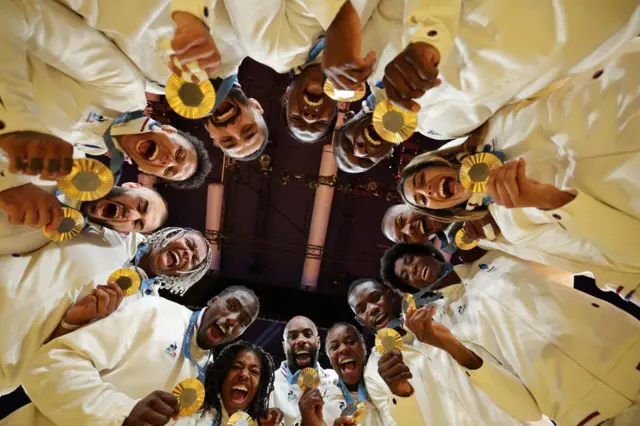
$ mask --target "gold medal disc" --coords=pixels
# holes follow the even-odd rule
[[[63,207],[62,209],[63,217],[55,232],[51,233],[46,231],[43,226],[42,231],[47,238],[58,242],[71,239],[78,235],[82,230],[84,226],[84,217],[79,211],[68,207]]]
[[[362,99],[366,93],[366,88],[364,84],[360,86],[355,90],[340,90],[336,89],[329,79],[326,79],[323,88],[324,93],[330,98],[336,101],[349,102],[355,102]]]
[[[297,383],[303,392],[307,387],[316,388],[320,385],[320,379],[318,374],[316,370],[308,367],[302,370],[299,375]]]
[[[202,118],[212,113],[216,100],[216,92],[210,80],[205,80],[199,83],[188,82],[174,74],[168,80],[165,87],[165,92],[167,101],[174,112],[185,118],[192,119],[197,119]]]
[[[414,296],[413,295],[409,293],[405,293],[402,299],[402,307],[403,317],[407,315],[405,314],[410,310],[408,309],[413,309],[414,311],[418,308],[417,307]]]
[[[65,195],[71,199],[79,201],[93,201],[101,198],[107,195],[111,190],[114,184],[114,177],[110,169],[101,162],[94,159],[81,158],[73,160],[73,165],[71,173],[58,181],[58,187]]]
[[[366,404],[363,402],[355,402],[350,404],[342,411],[341,416],[349,416],[353,418],[356,423],[358,423],[363,420],[364,416],[366,412]]]
[[[475,193],[482,193],[487,191],[487,183],[491,170],[501,166],[503,163],[496,155],[486,152],[470,155],[463,159],[459,173],[459,179],[464,188]]]
[[[172,394],[178,399],[179,407],[179,417],[185,417],[190,416],[198,411],[201,407],[204,401],[205,393],[204,385],[197,379],[190,378],[182,381],[176,385],[172,391]]]
[[[376,105],[373,113],[372,122],[375,130],[381,138],[390,143],[398,144],[408,139],[415,131],[417,127],[417,114],[413,112],[403,110],[393,105],[387,100],[383,100]]]
[[[228,421],[228,426],[257,426],[257,424],[249,414],[242,411],[238,411],[231,416]]]
[[[464,229],[461,229],[456,232],[455,238],[455,242],[457,247],[462,250],[470,250],[474,248],[479,245],[479,240],[473,239],[466,233]]]
[[[141,281],[139,274],[135,270],[131,268],[122,268],[113,272],[108,278],[108,282],[113,282],[117,283],[119,287],[123,290],[125,296],[129,296],[136,293],[140,287]]]
[[[389,328],[384,328],[377,332],[376,336],[375,341],[376,348],[381,355],[393,350],[402,350],[403,346],[402,338],[398,332],[393,329]]]

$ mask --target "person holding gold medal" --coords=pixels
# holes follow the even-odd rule
[[[111,315],[51,341],[38,350],[30,362],[22,384],[33,403],[13,413],[3,421],[2,426],[55,425],[79,424],[86,425],[109,424],[129,426],[148,425],[163,425],[180,413],[179,398],[169,392],[175,388],[177,393],[187,392],[192,402],[204,397],[205,369],[213,348],[237,339],[256,318],[259,310],[259,301],[251,290],[241,287],[228,287],[211,299],[203,310],[194,312],[178,304],[159,297],[148,297],[128,304]]]
[[[425,279],[417,281],[385,273],[385,282],[394,289],[413,292],[433,289],[442,295],[442,299],[407,313],[405,326],[424,344],[443,349],[433,354],[448,371],[465,371],[474,386],[487,394],[498,405],[519,420],[535,420],[546,415],[559,425],[592,424],[635,425],[640,418],[640,376],[636,367],[640,358],[640,323],[630,315],[609,304],[579,291],[558,285],[534,264],[497,251],[490,252],[475,262],[456,266],[452,270],[439,259],[424,251],[422,256],[432,257]],[[455,353],[474,353],[462,360]]]
[[[311,320],[303,316],[296,316],[289,321],[284,330],[283,343],[286,359],[281,365],[275,376],[274,390],[271,397],[270,406],[278,408],[284,413],[284,426],[292,426],[301,424],[314,426],[331,425],[340,416],[341,410],[339,406],[342,396],[341,390],[337,385],[339,376],[332,370],[322,368],[318,362],[318,357],[321,343],[316,326]]]
[[[269,408],[269,397],[273,389],[275,369],[272,357],[259,347],[247,342],[239,341],[224,348],[208,366],[206,370],[203,397],[190,407],[182,406],[184,401],[182,395],[177,396],[181,405],[180,417],[169,421],[168,426],[270,426],[279,425],[283,414],[276,408]],[[198,409],[198,402],[202,407]]]
[[[0,319],[7,324],[0,340],[2,355],[0,359],[0,394],[7,394],[20,384],[28,362],[35,352],[47,341],[81,327],[96,319],[103,317],[118,307],[109,303],[115,301],[117,293],[123,292],[125,305],[145,296],[159,296],[158,290],[163,289],[181,296],[205,274],[211,261],[211,250],[207,242],[199,232],[175,228],[166,228],[156,232],[147,238],[138,233],[123,235],[108,229],[99,230],[90,226],[75,238],[47,245],[32,253],[20,256],[0,256],[0,270],[4,278],[0,284]],[[114,284],[120,286],[116,292],[108,288]]]
[[[493,242],[483,241],[481,247],[501,250],[525,259],[555,267],[576,274],[591,274],[601,289],[615,292],[625,299],[640,305],[640,257],[635,249],[635,235],[640,234],[640,211],[634,201],[640,188],[637,169],[640,159],[637,142],[640,128],[637,112],[640,102],[635,90],[640,84],[640,41],[636,38],[617,53],[617,57],[601,69],[591,69],[567,81],[564,86],[542,98],[507,106],[467,138],[454,141],[442,148],[416,157],[403,171],[398,190],[406,203],[413,209],[445,222],[473,220],[491,215],[500,228],[502,236]]]
[[[344,323],[336,323],[329,329],[325,344],[325,349],[330,360],[332,366],[339,376],[339,385],[342,390],[344,401],[341,416],[334,422],[334,426],[353,424],[359,424],[363,426],[391,426],[384,424],[380,414],[368,395],[363,376],[366,362],[366,348],[362,334],[352,324]]]
[[[462,425],[475,426],[481,424],[551,426],[549,421],[519,421],[504,411],[480,390],[474,388],[463,371],[450,369],[447,364],[439,363],[433,348],[420,342],[411,331],[403,327],[401,299],[398,294],[373,279],[361,279],[352,283],[348,296],[348,302],[359,323],[376,334],[376,348],[372,351],[364,371],[365,385],[370,398],[379,411],[385,425]],[[470,351],[456,351],[456,359],[466,359],[471,355]],[[427,293],[424,300],[436,300]],[[520,391],[527,391],[522,385]],[[421,300],[416,296],[416,302]]]

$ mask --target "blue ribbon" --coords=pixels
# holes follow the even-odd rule
[[[191,358],[191,344],[194,333],[197,320],[199,315],[201,311],[194,311],[191,316],[187,330],[184,336],[183,345],[183,352],[185,357],[193,364],[197,367],[198,373],[198,378],[204,385],[205,381],[205,370],[196,362]]]
[[[141,279],[141,290],[146,294],[150,294],[146,292],[149,290],[151,286],[155,279],[150,278],[146,279],[142,279],[142,275],[140,274],[139,267],[139,263],[144,254],[148,253],[150,249],[149,245],[147,243],[143,243],[138,246],[134,260],[134,267]]]
[[[365,99],[366,104],[370,111],[372,111],[375,109],[376,101],[375,95],[372,93]]]
[[[296,373],[292,374],[289,368],[288,363],[285,363],[284,366],[286,368],[287,376],[287,381],[289,385],[296,383],[298,378],[301,371],[302,370],[298,370]],[[314,367],[314,368],[318,373],[319,365],[317,362]]]
[[[355,402],[350,392],[347,387],[344,383],[340,377],[338,384],[341,389],[347,405],[351,404]],[[364,380],[360,380],[358,387],[358,402],[366,402],[367,398],[367,393],[365,385]]]
[[[217,410],[216,415],[216,417],[212,424],[212,426],[219,426],[221,425],[222,417],[221,410]]]
[[[216,91],[216,100],[212,112],[217,108],[228,95],[230,91],[237,82],[237,74],[234,74],[223,79],[218,78],[218,79],[211,81]]]
[[[323,50],[325,46],[325,41],[326,41],[325,37],[322,37],[311,49],[308,54],[307,60],[305,64],[315,61],[320,54]]]
[[[111,131],[113,126],[129,122],[144,117],[144,114],[142,110],[138,110],[121,114],[112,122],[103,135],[104,142],[111,155],[110,164],[110,169],[114,177],[114,185],[117,185],[122,174],[122,170],[124,162],[124,153],[118,150],[115,145],[111,136]]]

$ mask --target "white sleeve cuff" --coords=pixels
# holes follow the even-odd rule
[[[212,15],[213,11],[209,4],[211,2],[207,0],[171,0],[171,14],[178,12],[185,12],[195,16],[209,27],[207,23],[208,19]]]

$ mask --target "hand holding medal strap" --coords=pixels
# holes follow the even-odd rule
[[[229,417],[228,421],[227,426],[257,426],[257,422],[247,413],[242,411],[238,411]]]

